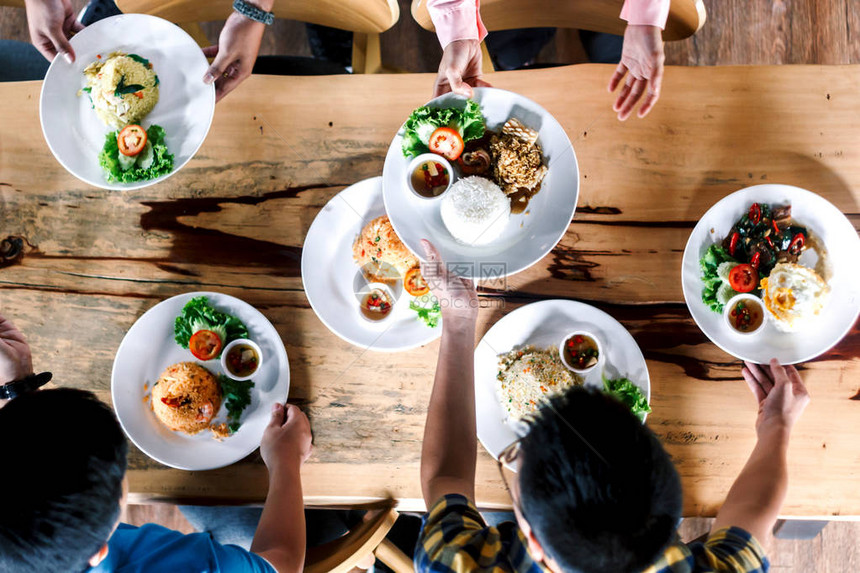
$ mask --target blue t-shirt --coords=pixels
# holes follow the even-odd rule
[[[206,533],[185,534],[153,524],[136,527],[121,523],[108,542],[108,555],[97,567],[88,569],[88,573],[141,573],[145,572],[208,573],[276,573],[275,569],[263,558],[236,545],[222,545],[216,542]]]

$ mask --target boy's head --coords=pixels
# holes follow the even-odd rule
[[[617,573],[640,571],[653,563],[672,538],[681,510],[681,488],[679,478],[669,456],[653,433],[619,401],[596,390],[577,388],[551,400],[540,412],[520,446],[518,482],[520,511],[545,554],[563,570],[585,573],[609,571]]]
[[[72,389],[53,389],[26,394],[13,400],[0,410],[0,434],[2,442],[3,469],[0,473],[0,489],[3,508],[0,515],[0,572],[60,571],[81,572],[106,543],[119,516],[127,454],[127,444],[113,413],[91,393]]]

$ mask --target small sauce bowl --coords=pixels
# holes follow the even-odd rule
[[[451,187],[454,177],[454,172],[449,161],[439,155],[432,153],[425,153],[414,158],[410,163],[406,173],[406,185],[419,199],[435,199],[444,195]],[[438,183],[431,187],[427,182],[428,180]]]
[[[223,350],[221,356],[221,366],[226,375],[235,380],[247,380],[254,376],[259,370],[263,362],[263,355],[262,351],[258,345],[249,339],[238,339],[229,343]]]
[[[559,355],[564,365],[570,370],[578,374],[583,375],[589,372],[599,365],[602,359],[602,347],[598,338],[590,332],[584,331],[574,331],[567,335],[562,341],[559,346]],[[593,354],[584,365],[580,365],[576,358],[583,353],[588,354]]]
[[[361,317],[368,322],[378,324],[387,321],[393,315],[393,309],[396,299],[392,290],[387,284],[373,282],[368,284],[357,292],[356,295],[359,301],[358,307],[358,311]]]
[[[723,315],[726,324],[731,331],[740,336],[748,336],[758,334],[763,330],[767,320],[767,314],[763,302],[757,297],[748,293],[743,293],[735,296],[727,302],[724,308]]]

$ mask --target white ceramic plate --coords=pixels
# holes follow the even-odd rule
[[[441,336],[441,320],[436,328],[427,327],[409,307],[412,297],[404,292],[398,298],[390,318],[379,324],[372,324],[361,317],[355,293],[356,284],[365,284],[360,275],[360,270],[352,258],[352,245],[366,223],[385,213],[382,197],[382,177],[376,177],[359,182],[345,189],[327,203],[319,213],[308,230],[303,247],[302,262],[302,277],[304,289],[312,308],[325,326],[335,334],[353,345],[374,350],[393,352],[406,350],[426,344]]]
[[[695,227],[686,245],[682,266],[682,285],[687,306],[700,329],[719,347],[738,358],[758,363],[767,363],[772,357],[784,364],[791,364],[810,360],[827,351],[841,340],[856,322],[860,308],[860,241],[854,227],[837,208],[819,195],[797,187],[775,184],[749,187],[728,195],[708,210]],[[828,283],[831,289],[830,295],[821,313],[807,330],[795,333],[781,333],[771,324],[767,324],[757,335],[744,337],[732,332],[721,315],[710,310],[701,300],[702,284],[699,260],[710,245],[722,241],[735,223],[754,202],[782,205],[791,204],[793,218],[822,240],[828,253],[832,274]]]
[[[475,351],[475,383],[478,438],[489,453],[497,458],[504,449],[519,437],[522,429],[517,423],[509,421],[496,393],[498,366],[498,356],[518,347],[532,345],[542,348],[558,347],[564,337],[575,330],[586,330],[600,339],[605,361],[586,375],[585,385],[603,389],[602,374],[609,378],[627,377],[641,389],[650,403],[650,380],[645,360],[635,340],[621,324],[605,312],[581,302],[565,300],[548,300],[530,304],[515,310],[502,318],[487,331]]]
[[[461,275],[480,280],[512,275],[525,269],[541,259],[554,248],[566,231],[573,217],[578,196],[579,174],[577,162],[572,145],[563,128],[549,113],[536,103],[518,94],[494,88],[476,88],[473,99],[481,105],[487,127],[497,132],[509,118],[516,118],[539,133],[538,141],[542,147],[548,171],[542,183],[541,189],[530,201],[525,213],[511,216],[506,228],[498,239],[486,246],[474,247],[457,242],[443,224],[439,210],[440,200],[427,200],[416,197],[407,186],[407,174],[410,158],[404,157],[401,148],[403,129],[402,125],[388,150],[383,171],[383,184],[385,207],[398,234],[410,250],[423,260],[420,240],[425,237],[435,244],[445,262]],[[432,107],[465,107],[465,98],[452,94],[446,94],[426,104]]]
[[[244,458],[259,446],[263,432],[270,418],[272,403],[285,401],[289,392],[290,375],[288,359],[282,340],[268,319],[252,306],[232,296],[209,292],[196,292],[176,296],[161,302],[144,313],[129,330],[118,349],[112,370],[111,390],[115,411],[125,432],[138,448],[160,463],[183,470],[206,470],[225,466]],[[191,297],[206,295],[211,305],[221,311],[238,317],[248,328],[249,338],[260,346],[263,354],[261,368],[252,379],[255,384],[251,392],[251,402],[241,415],[241,426],[236,433],[220,442],[215,440],[208,430],[192,436],[170,430],[158,421],[151,409],[144,386],[150,391],[162,372],[170,365],[186,361],[197,362],[216,375],[223,373],[219,360],[199,361],[188,350],[182,348],[174,341],[174,321]],[[215,420],[224,420],[227,408],[223,405]]]
[[[209,66],[199,47],[190,36],[176,25],[157,17],[137,14],[128,14],[106,18],[87,27],[70,40],[76,54],[75,64],[69,64],[61,57],[56,57],[49,67],[41,91],[40,116],[43,133],[50,149],[61,165],[82,181],[101,188],[117,190],[142,188],[163,180],[179,170],[195,155],[208,133],[214,113],[215,99],[214,85],[205,85],[201,79]],[[86,84],[82,71],[100,55],[104,58],[114,51],[137,54],[151,61],[160,82],[160,98],[153,110],[142,122],[145,129],[155,123],[165,128],[167,149],[174,155],[174,168],[171,173],[156,179],[131,183],[108,183],[97,157],[104,146],[105,134],[114,131],[98,118],[85,94],[79,97],[77,93]]]

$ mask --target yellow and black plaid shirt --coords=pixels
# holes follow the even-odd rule
[[[516,523],[505,523],[497,527],[487,526],[477,508],[463,496],[454,494],[441,497],[424,517],[422,531],[414,557],[416,570],[420,572],[446,573],[479,571],[531,573],[540,573],[547,570],[532,559],[527,550],[527,543]],[[655,564],[647,569],[647,573],[767,573],[769,562],[758,542],[746,531],[733,527],[717,531],[704,543],[683,544],[679,542],[670,546]]]

